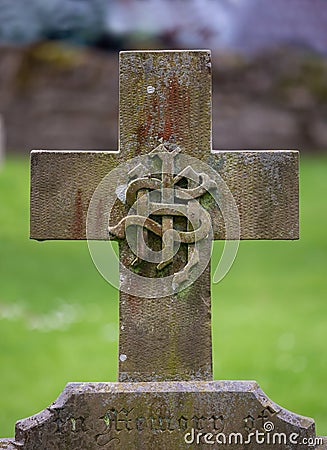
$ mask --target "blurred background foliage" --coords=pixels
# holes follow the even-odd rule
[[[64,39],[77,43],[103,47],[109,49],[120,47],[140,45],[141,41],[148,43],[155,40],[160,46],[197,47],[207,46],[211,48],[226,47],[250,53],[266,47],[288,42],[293,45],[304,46],[326,54],[326,8],[324,0],[290,0],[286,2],[279,0],[272,2],[257,0],[174,0],[30,0],[27,8],[25,0],[0,0],[0,38],[2,42],[24,44],[46,39]]]
[[[6,130],[7,148],[26,153],[29,148],[75,148],[114,149],[117,145],[118,73],[118,49],[210,48],[212,52],[214,90],[213,103],[213,134],[215,148],[300,148],[304,151],[322,151],[327,148],[327,81],[327,9],[325,0],[277,0],[273,2],[256,0],[125,0],[30,0],[27,7],[25,0],[0,0],[0,112]]]
[[[327,435],[327,403],[324,399],[327,369],[327,314],[326,291],[327,247],[326,229],[327,167],[327,8],[325,0],[179,0],[39,0],[0,0],[0,218],[0,436],[13,436],[14,421],[43,409],[54,400],[68,381],[115,381],[117,372],[118,294],[97,273],[89,257],[86,243],[68,242],[35,243],[28,240],[29,177],[28,154],[31,148],[117,149],[118,97],[118,49],[211,48],[213,64],[213,139],[215,148],[298,148],[302,151],[301,175],[301,240],[297,242],[243,242],[232,270],[222,283],[213,287],[215,378],[220,379],[256,379],[271,398],[287,408],[316,419],[318,432]],[[215,245],[214,263],[221,253],[221,243]]]

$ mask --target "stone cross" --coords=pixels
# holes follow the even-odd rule
[[[270,433],[276,425],[278,431],[287,433],[298,432],[301,438],[315,437],[313,421],[285,411],[269,400],[254,382],[212,382],[210,266],[210,244],[212,239],[298,239],[298,153],[294,151],[213,151],[211,141],[211,59],[209,51],[142,51],[120,53],[120,135],[118,152],[84,151],[32,151],[31,208],[31,238],[39,240],[60,239],[118,240],[121,260],[120,305],[119,383],[85,383],[68,385],[61,397],[47,410],[34,417],[17,423],[15,441],[9,441],[0,448],[47,449],[75,448],[156,449],[184,449],[194,442],[198,448],[208,448],[216,434],[237,432],[249,440],[252,432]],[[234,214],[235,207],[238,213],[229,230],[225,218]],[[308,448],[297,443],[280,448]],[[251,448],[270,448],[268,444],[261,446],[252,443]],[[229,448],[244,448],[230,443]],[[203,434],[212,431],[211,438]],[[111,201],[111,211],[106,207]]]
[[[91,197],[103,177],[114,168],[139,155],[149,154],[161,145],[167,149],[178,146],[183,154],[197,158],[217,170],[229,187],[237,204],[241,223],[240,239],[298,239],[298,153],[293,151],[212,151],[211,136],[211,60],[209,51],[166,51],[146,52],[121,52],[120,57],[120,89],[119,152],[60,152],[34,151],[32,155],[31,208],[31,238],[40,240],[53,239],[86,239],[87,214]],[[212,380],[210,290],[210,263],[187,291],[187,295],[179,294],[150,299],[120,291],[119,381]],[[217,209],[211,211],[214,239],[224,239],[221,215]],[[88,234],[88,239],[108,239],[108,222],[104,220]],[[115,224],[126,215],[125,203],[120,202],[113,215]],[[126,247],[126,242],[120,238],[120,251],[125,262],[133,256]],[[150,265],[140,263],[138,270],[149,276]],[[175,271],[182,262],[177,259],[166,270]],[[169,224],[172,216],[163,215],[162,220]]]

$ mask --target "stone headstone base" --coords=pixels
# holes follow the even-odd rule
[[[215,381],[211,382],[159,382],[137,383],[69,383],[60,396],[49,408],[34,416],[17,422],[15,440],[0,440],[0,449],[46,450],[117,449],[126,450],[141,449],[162,450],[230,448],[235,449],[249,448],[254,449],[327,449],[327,442],[325,438],[316,439],[314,420],[287,411],[271,401],[254,381]]]

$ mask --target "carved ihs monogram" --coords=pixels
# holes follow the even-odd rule
[[[187,280],[191,271],[199,262],[199,252],[195,244],[201,241],[211,239],[211,216],[201,205],[199,201],[201,197],[217,188],[216,183],[205,173],[198,173],[190,164],[178,171],[175,159],[182,150],[177,146],[170,152],[165,145],[161,144],[148,155],[148,167],[141,162],[129,172],[129,180],[122,199],[130,209],[127,215],[115,225],[108,228],[110,234],[120,239],[127,239],[130,247],[135,255],[131,265],[136,266],[143,261],[156,263],[157,270],[161,271],[171,263],[180,243],[188,245],[188,261],[184,268],[174,275],[174,282],[177,286]],[[162,251],[154,251],[148,246],[147,239],[149,231],[162,238]],[[176,229],[174,225],[174,218],[186,217],[186,230]],[[158,173],[158,164],[160,167],[160,173]]]

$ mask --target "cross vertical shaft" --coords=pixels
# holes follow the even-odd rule
[[[132,157],[138,154],[149,153],[160,144],[181,146],[186,154],[200,158],[211,151],[211,73],[210,52],[204,51],[174,52],[122,52],[120,63],[120,151],[122,155],[127,152]],[[120,304],[119,381],[207,380],[212,378],[211,320],[210,303],[210,269],[209,264],[197,281],[185,291],[163,298],[144,298],[132,296],[120,290]],[[166,275],[180,270],[187,260],[187,245],[182,246],[170,265],[173,241],[166,246],[165,261],[160,265]],[[170,188],[172,184],[172,172],[171,162],[164,158],[162,162],[163,178],[163,188]],[[132,257],[126,242],[122,241],[120,245],[120,253],[123,262],[128,264]],[[161,276],[155,268],[143,262],[139,268],[140,272],[155,277]],[[163,216],[162,221],[163,231],[173,228],[174,220],[171,216]],[[170,204],[172,200],[170,191],[163,189],[162,201]]]

